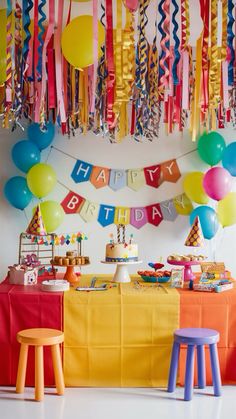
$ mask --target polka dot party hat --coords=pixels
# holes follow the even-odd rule
[[[38,205],[30,222],[26,231],[27,233],[40,236],[43,236],[47,234],[44,224],[41,212],[40,205]]]
[[[198,247],[200,247],[204,245],[204,240],[200,222],[199,217],[196,217],[191,228],[191,229],[185,242],[185,246]]]

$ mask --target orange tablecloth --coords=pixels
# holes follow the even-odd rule
[[[220,335],[220,341],[218,345],[218,349],[220,362],[221,375],[223,384],[229,384],[236,383],[236,287],[232,290],[220,293],[212,293],[191,291],[187,289],[179,290],[180,296],[180,327],[202,327],[215,329],[219,331]],[[186,349],[182,349],[180,357],[180,385],[184,383]],[[206,353],[207,360],[206,364],[207,370],[207,382],[211,384],[211,378],[209,356],[208,349]]]

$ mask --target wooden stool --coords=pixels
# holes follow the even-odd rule
[[[60,348],[59,344],[64,341],[64,333],[59,330],[44,328],[33,328],[20,331],[17,334],[17,341],[21,344],[17,375],[16,388],[16,393],[23,393],[24,391],[26,373],[28,350],[29,346],[35,346],[35,400],[40,401],[44,399],[44,371],[43,350],[43,346],[51,346],[52,359],[57,393],[61,395],[64,394],[64,380],[60,352]]]

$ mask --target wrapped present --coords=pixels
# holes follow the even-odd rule
[[[37,284],[38,272],[38,268],[36,267],[32,267],[25,265],[16,265],[16,264],[12,266],[7,267],[10,269],[8,275],[10,284],[27,285],[33,285]]]
[[[31,267],[39,267],[41,264],[36,254],[32,253],[33,254],[28,254],[24,257],[23,257],[21,261],[22,265],[25,265]]]

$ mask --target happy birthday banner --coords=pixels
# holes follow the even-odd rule
[[[119,142],[129,133],[137,142],[146,137],[150,141],[158,137],[161,124],[165,126],[166,133],[172,133],[176,127],[181,133],[188,126],[195,141],[201,129],[210,130],[236,124],[235,31],[236,4],[234,0],[200,0],[195,2],[196,14],[200,8],[202,30],[195,46],[190,45],[191,25],[197,25],[193,18],[190,22],[189,0],[161,0],[155,3],[148,0],[92,0],[91,15],[81,15],[80,1],[50,0],[5,0],[6,7],[0,10],[0,115],[3,127],[14,129],[19,126],[23,129],[21,119],[25,117],[39,124],[44,130],[48,121],[52,121],[60,126],[62,133],[75,134],[76,130],[86,134],[88,130],[101,135],[113,142]],[[155,21],[151,28],[148,19],[151,6]],[[150,43],[147,38],[147,27],[152,38]]]
[[[122,188],[127,186],[135,191],[137,191],[145,185],[157,188],[165,181],[176,183],[181,176],[181,174],[176,159],[172,159],[163,163],[153,165],[148,167],[142,168],[123,170],[125,169],[112,169],[96,166],[81,160],[77,160],[73,170],[71,176],[75,183],[79,183],[89,181],[93,184],[95,188],[100,188],[108,186],[114,191],[120,190]]]
[[[149,223],[157,227],[164,220],[173,222],[179,214],[185,215],[190,214],[193,208],[192,203],[184,193],[168,200],[142,207],[131,207],[133,208],[94,203],[70,190],[61,203],[62,206],[66,214],[73,214],[78,213],[85,222],[91,222],[96,220],[104,227],[114,223],[115,224],[129,224],[138,229]]]

